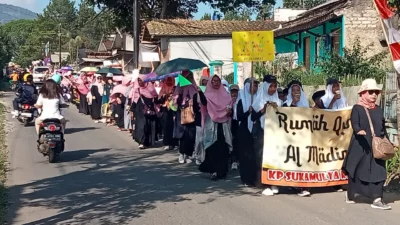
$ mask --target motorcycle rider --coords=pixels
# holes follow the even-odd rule
[[[39,93],[38,99],[35,105],[35,107],[42,110],[41,114],[35,121],[35,126],[37,134],[39,133],[40,124],[46,119],[58,119],[60,120],[63,131],[65,130],[66,122],[64,117],[61,112],[60,107],[66,105],[64,99],[62,98],[62,94],[59,85],[57,85],[56,81],[52,79],[45,80],[45,82]],[[57,76],[53,78],[57,80]]]
[[[36,102],[38,95],[37,89],[33,83],[33,76],[31,75],[26,75],[28,76],[24,76],[24,84],[18,87],[17,92],[17,96],[13,101],[13,110],[15,110],[11,113],[13,114],[13,118],[17,117],[19,113],[18,111],[19,109],[18,104],[28,104],[32,105]]]
[[[14,87],[17,87],[19,77],[18,73],[14,70],[13,70],[11,75],[10,73],[10,77],[12,80]]]

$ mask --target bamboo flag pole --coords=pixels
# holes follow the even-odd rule
[[[388,37],[386,26],[384,25],[383,20],[381,16],[377,6],[375,0],[373,0],[374,5],[377,13],[378,13],[379,19],[384,35],[389,48],[389,50],[391,54],[392,62],[393,60],[393,56],[392,51],[390,47],[390,43]]]
[[[393,53],[391,47],[390,49],[390,44],[387,32],[388,32],[388,29],[383,22],[382,16],[381,16],[377,6],[375,0],[373,0],[374,5],[377,13],[378,13],[379,19],[382,29],[383,32],[389,49],[392,61],[392,65],[394,62]],[[400,86],[400,82],[399,75],[395,67],[395,69],[397,76],[397,80],[398,86]]]
[[[251,106],[253,103],[253,96],[254,98],[253,91],[253,86],[252,81],[250,84],[251,100]],[[251,62],[251,82],[252,80],[253,82],[254,74],[254,62]]]

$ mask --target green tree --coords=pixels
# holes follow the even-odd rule
[[[255,10],[259,9],[262,5],[267,4],[275,5],[276,1],[277,0],[239,0],[235,1],[229,0],[200,0],[200,2],[209,3],[210,3],[212,7],[217,8],[221,10],[221,12],[226,13],[230,11],[234,11],[241,8],[245,8],[253,10]]]
[[[223,21],[224,20],[233,20],[244,21],[251,20],[251,17],[252,13],[250,9],[246,8],[243,8],[232,11],[227,11],[224,15]]]
[[[191,18],[196,11],[197,13],[197,5],[200,0],[187,0],[183,1],[169,0],[149,0],[145,1],[141,1],[141,18],[150,19],[160,19],[183,18]],[[133,23],[132,19],[126,19],[129,18],[133,18],[133,0],[127,0],[122,4],[116,4],[114,0],[89,0],[89,2],[94,4],[102,9],[106,8],[112,11],[114,15],[115,21],[117,26],[123,30],[129,32],[133,32]]]
[[[10,37],[5,30],[3,26],[0,26],[0,67],[2,68],[11,60],[12,56],[12,50],[11,52],[12,46],[12,41],[10,38]]]
[[[33,30],[35,26],[35,21],[33,20],[27,20],[23,19],[21,20],[15,20],[10,22],[3,25],[2,26],[4,32],[9,36],[11,43],[10,42],[11,46],[10,52],[11,51],[13,56],[15,56],[17,52],[18,49],[25,44],[29,35]]]
[[[40,22],[44,20],[45,20],[52,23],[53,25],[57,25],[61,24],[62,28],[70,32],[74,32],[76,28],[76,12],[75,5],[74,7],[75,2],[70,0],[50,0],[49,4],[46,7],[43,12],[43,14],[39,14],[38,17],[38,21]]]
[[[259,20],[265,20],[273,17],[273,13],[274,5],[270,4],[262,4],[258,10],[258,11],[256,19]]]
[[[83,0],[80,5],[78,11],[74,6],[74,2],[70,0],[51,0],[49,4],[44,10],[42,14],[38,16],[37,20],[28,22],[32,25],[22,36],[25,36],[24,42],[15,48],[15,61],[23,66],[29,65],[32,60],[43,58],[44,54],[44,46],[48,41],[50,44],[50,52],[59,52],[59,38],[58,34],[61,29],[61,50],[70,52],[72,61],[76,59],[76,52],[79,47],[84,46],[89,48],[96,49],[101,39],[102,35],[115,28],[113,14],[109,11],[105,10],[97,13],[94,6],[88,0]],[[17,35],[12,34],[12,38]],[[13,25],[10,29],[14,29]]]
[[[372,44],[367,46],[361,46],[360,40],[356,39],[352,46],[349,48],[343,48],[344,53],[343,56],[336,54],[329,54],[325,57],[320,60],[315,66],[320,69],[322,73],[326,74],[332,77],[333,76],[342,80],[351,77],[357,77],[361,79],[364,79],[372,77],[374,78],[379,82],[386,74],[383,68],[385,61],[384,59],[388,56],[386,51],[376,54],[372,56],[368,56],[368,52],[371,50]]]
[[[231,11],[236,12],[237,9],[242,8],[257,9],[263,4],[275,4],[275,0],[241,0],[237,1],[227,0],[187,0],[183,1],[171,0],[149,0],[145,1],[142,1],[141,8],[141,14],[142,18],[153,19],[189,18],[192,18],[194,13],[198,10],[197,4],[201,2],[211,4],[212,7],[216,9],[220,9],[222,13],[227,13]],[[114,0],[88,0],[91,2],[97,4],[97,6],[109,8],[115,15],[118,27],[125,29],[127,31],[132,32],[133,28],[133,21],[125,18],[133,18],[133,9],[132,11],[133,0],[125,0],[123,4],[116,4]]]
[[[323,3],[327,2],[327,0],[283,0],[283,8],[303,8],[307,9],[312,8]]]
[[[387,1],[389,5],[389,6],[394,7],[397,14],[399,13],[400,5],[400,0],[387,0]]]
[[[83,43],[85,47],[93,49],[97,48],[100,41],[103,35],[115,30],[115,26],[113,22],[112,14],[108,10],[104,9],[104,10],[98,13],[95,10],[95,6],[87,0],[85,0],[80,3],[76,18],[77,34],[82,41],[77,44],[82,45]],[[75,37],[71,35],[70,39],[74,39]],[[77,47],[82,47],[80,46],[74,46]]]
[[[208,13],[206,13],[199,19],[202,20],[211,20],[212,19],[212,15]]]

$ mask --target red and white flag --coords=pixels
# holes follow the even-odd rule
[[[383,27],[383,29],[387,30],[387,39],[389,47],[391,52],[394,65],[395,68],[398,73],[400,73],[400,32],[396,29],[393,26],[392,22],[392,18],[395,14],[392,9],[388,6],[387,0],[373,0],[377,9],[377,10],[381,17],[386,27],[387,28]]]

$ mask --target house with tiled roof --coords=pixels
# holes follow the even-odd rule
[[[237,31],[272,30],[277,29],[281,23],[270,20],[262,21],[235,21],[203,20],[204,21],[192,20],[175,19],[171,20],[155,20],[147,22],[146,27],[149,35],[153,38],[158,38],[161,52],[161,62],[183,57],[202,60],[204,63],[208,64],[213,61],[222,61],[224,66],[218,68],[210,67],[210,74],[217,73],[223,75],[240,72],[246,74],[250,74],[251,66],[246,66],[242,63],[236,65],[232,60],[232,32]],[[239,85],[241,82],[240,75],[238,75]]]
[[[323,56],[330,52],[335,52],[343,56],[343,49],[352,45],[358,37],[362,46],[372,45],[369,54],[375,54],[385,50],[385,40],[380,21],[372,0],[332,0],[301,13],[291,20],[282,24],[282,28],[275,30],[275,44],[277,53],[296,53],[298,58],[298,64],[302,65],[308,69]]]
[[[104,66],[117,68],[123,71],[128,73],[133,71],[133,60],[134,44],[134,40],[131,34],[124,32],[117,28],[115,32],[108,35],[104,35],[100,43],[98,48],[98,52],[108,53],[110,55],[103,62]],[[146,21],[142,20],[141,27],[141,32],[139,36],[139,43],[140,50],[139,57],[139,64],[142,69],[141,73],[146,73],[151,72],[152,69],[159,64],[159,60],[158,47],[157,43],[158,39],[153,39],[149,36],[148,31],[145,26]],[[150,62],[150,60],[155,60],[154,62]]]

